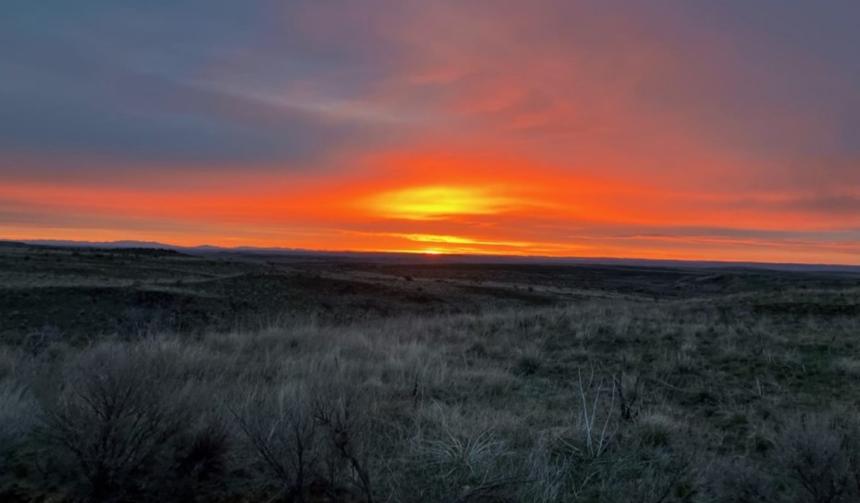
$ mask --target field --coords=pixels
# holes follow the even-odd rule
[[[860,274],[848,272],[797,272],[735,267],[682,268],[609,265],[468,264],[432,257],[393,260],[210,252],[192,255],[168,250],[59,248],[3,243],[0,256],[0,501],[449,502],[856,502],[860,498]]]

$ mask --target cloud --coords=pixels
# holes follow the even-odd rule
[[[286,93],[294,83],[306,82],[309,76],[302,73],[315,63],[324,66],[337,63],[329,61],[292,60],[310,41],[282,37],[267,45],[254,30],[266,26],[268,9],[242,8],[228,2],[192,2],[178,6],[166,3],[105,2],[99,8],[47,2],[36,5],[31,2],[5,8],[9,13],[0,20],[0,41],[10,53],[0,60],[0,72],[5,76],[0,83],[0,148],[6,154],[86,155],[111,159],[116,169],[122,169],[123,161],[181,162],[222,164],[280,162],[284,165],[320,163],[332,153],[372,142],[380,133],[376,118],[369,114],[341,114],[324,106],[315,108],[284,100],[273,102],[240,87],[227,91],[230,80],[222,75],[232,68],[243,69],[223,59],[256,59],[257,65],[246,87],[280,84],[279,92]],[[288,31],[286,26],[275,26],[272,30]]]
[[[304,247],[409,249],[420,245],[485,251],[517,242],[508,248],[527,253],[851,260],[860,226],[860,60],[855,55],[860,36],[852,24],[860,10],[856,1],[811,5],[800,2],[695,2],[598,0],[357,1],[234,2],[229,0],[76,2],[11,0],[0,19],[0,163],[0,227],[47,229],[141,237],[180,236],[178,227],[199,229],[200,240]]]
[[[365,203],[372,212],[386,218],[398,218],[410,220],[423,220],[444,219],[464,215],[491,215],[503,213],[521,204],[516,198],[500,194],[490,188],[455,186],[436,186],[409,187],[374,195]]]

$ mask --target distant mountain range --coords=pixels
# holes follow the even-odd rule
[[[594,257],[559,257],[447,254],[427,256],[420,253],[331,251],[291,248],[242,246],[236,247],[224,247],[205,244],[191,247],[148,241],[123,240],[119,241],[85,241],[38,239],[39,240],[0,241],[0,245],[18,243],[41,246],[70,247],[111,249],[164,249],[199,255],[219,254],[264,255],[302,257],[333,258],[390,262],[473,263],[580,265],[603,265],[641,267],[664,267],[742,269],[819,272],[860,273],[860,265],[780,263],[713,261]]]

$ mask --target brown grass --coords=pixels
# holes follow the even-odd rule
[[[836,502],[857,501],[856,423],[852,416],[831,419],[860,403],[854,360],[858,320],[852,317],[761,313],[733,297],[720,300],[643,302],[610,300],[559,307],[489,311],[482,314],[386,319],[342,325],[301,324],[252,332],[210,333],[194,339],[168,334],[127,342],[98,342],[77,349],[50,341],[36,353],[6,348],[0,351],[0,435],[24,439],[4,451],[3,496],[23,500],[170,501],[181,496],[199,501],[452,501],[629,502],[709,501]],[[109,415],[104,406],[119,401],[123,407]]]

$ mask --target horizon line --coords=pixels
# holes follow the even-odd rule
[[[612,262],[616,263],[631,262],[685,265],[735,265],[764,267],[771,266],[810,268],[846,268],[860,272],[860,264],[808,262],[771,262],[736,260],[679,258],[648,258],[629,256],[620,257],[606,256],[557,256],[518,254],[504,254],[429,252],[421,250],[363,250],[295,248],[277,246],[273,247],[249,245],[239,245],[229,246],[205,244],[181,245],[159,241],[133,240],[90,241],[86,240],[67,240],[48,238],[11,239],[0,237],[0,243],[20,243],[32,246],[73,246],[86,248],[111,247],[119,249],[142,248],[195,251],[209,250],[240,252],[268,252],[343,255],[370,255],[423,257],[427,259],[454,259],[458,258],[474,260],[484,258],[499,263],[508,260],[522,263],[530,261],[543,263],[560,262],[583,262],[587,263]]]

